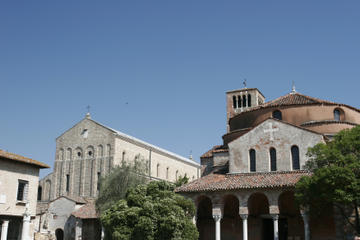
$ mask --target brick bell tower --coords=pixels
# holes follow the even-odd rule
[[[226,92],[226,99],[227,107],[226,105],[227,115],[227,132],[229,132],[229,119],[238,114],[242,112],[257,106],[261,105],[265,102],[265,98],[263,94],[256,88],[248,88],[243,88],[238,90],[234,90]]]

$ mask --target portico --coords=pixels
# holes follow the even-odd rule
[[[303,171],[281,172],[263,174],[242,174],[222,176],[216,174],[205,176],[202,181],[203,185],[199,182],[191,183],[183,187],[178,188],[177,191],[193,200],[196,207],[196,215],[195,219],[200,235],[199,239],[222,240],[238,239],[247,240],[249,239],[254,240],[272,239],[277,240],[299,239],[310,240],[310,227],[314,233],[313,236],[323,228],[321,224],[322,220],[318,220],[316,224],[311,225],[309,216],[306,209],[300,209],[296,204],[294,194],[294,184],[301,176],[309,174]],[[332,221],[332,214],[324,221],[328,223]],[[236,185],[236,189],[231,189],[231,184]]]

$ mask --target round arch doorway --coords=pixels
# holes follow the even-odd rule
[[[59,228],[60,229],[56,229],[55,233],[56,237],[56,240],[63,240],[64,238],[64,234],[63,230]]]

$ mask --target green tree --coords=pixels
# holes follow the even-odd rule
[[[360,125],[349,130],[342,131],[335,135],[334,139],[326,144],[321,143],[309,149],[308,154],[310,158],[306,165],[307,170],[312,171],[313,175],[304,177],[297,183],[295,196],[299,204],[305,206],[310,206],[310,214],[317,214],[324,210],[326,206],[334,206],[338,209],[345,221],[360,235],[359,203],[360,205]]]
[[[129,163],[122,161],[121,165],[116,167],[112,169],[110,173],[104,177],[100,179],[100,188],[99,195],[96,201],[96,206],[98,210],[102,213],[120,200],[125,198],[126,193],[129,188],[142,184],[147,183],[148,179],[146,175],[148,171],[147,162],[138,156],[137,156],[133,163]]]
[[[180,176],[176,182],[175,181],[175,186],[178,187],[179,187],[188,183],[189,181],[189,179],[185,173],[184,177]]]
[[[195,213],[195,208],[192,201],[174,193],[175,185],[164,181],[153,181],[148,184],[139,185],[128,190],[125,199],[119,201],[101,215],[101,221],[105,229],[105,238],[117,240],[194,240],[198,239],[198,233],[196,227],[191,220]]]

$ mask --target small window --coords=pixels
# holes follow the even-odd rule
[[[40,186],[39,185],[38,190],[37,200],[40,201],[42,200],[42,187]]]
[[[236,97],[237,96],[233,96],[233,108],[236,109],[237,108]]]
[[[250,172],[256,172],[256,151],[254,149],[250,149],[249,153],[250,159]]]
[[[122,154],[122,161],[125,161],[125,151],[123,151]]]
[[[170,178],[169,177],[169,167],[167,167],[166,170],[166,179]]]
[[[99,191],[100,190],[100,186],[101,174],[100,172],[97,172],[97,190]]]
[[[251,107],[251,96],[252,95],[248,94],[248,107]]]
[[[293,170],[299,170],[300,168],[299,150],[300,149],[296,146],[292,146],[291,148],[292,162],[292,166]]]
[[[246,107],[247,106],[246,95],[243,95],[242,100],[243,107]]]
[[[17,200],[20,201],[25,201],[27,200],[28,192],[28,181],[20,180],[19,179],[18,183]]]
[[[277,171],[277,164],[276,149],[274,148],[270,148],[270,163],[271,171]]]
[[[157,164],[157,170],[156,175],[158,178],[160,173],[159,172],[160,164]]]
[[[81,157],[81,152],[78,152],[77,155],[79,157]]]
[[[341,113],[339,109],[335,109],[334,112],[334,120],[336,121],[340,121],[341,117],[340,119],[341,116]]]
[[[89,151],[88,154],[90,157],[94,154],[93,153],[92,151]]]
[[[238,102],[237,107],[240,108],[241,108],[242,104],[241,96],[238,96]]]
[[[87,138],[88,136],[88,129],[84,129],[81,133],[81,135],[83,138]]]
[[[277,110],[276,109],[273,113],[273,118],[280,120],[282,120],[282,115],[281,111]]]
[[[70,184],[70,176],[68,173],[66,176],[66,192],[69,192]]]

